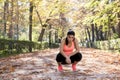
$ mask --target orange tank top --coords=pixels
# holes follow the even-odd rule
[[[72,53],[74,49],[74,43],[73,41],[71,47],[69,47],[65,44],[64,43],[63,51],[64,51],[66,55],[70,55],[70,53]]]

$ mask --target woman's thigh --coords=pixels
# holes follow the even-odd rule
[[[63,63],[61,64],[66,64],[66,58],[60,53],[58,53],[56,57],[56,61],[59,62]]]
[[[70,57],[72,63],[74,63],[74,61],[81,61],[82,57],[82,54],[79,52],[74,55]]]

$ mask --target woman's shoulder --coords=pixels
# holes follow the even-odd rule
[[[65,38],[64,38],[62,39],[61,40],[61,44],[65,44]]]
[[[66,38],[62,38],[61,42],[64,42]]]
[[[77,43],[78,41],[78,39],[76,38],[74,38],[74,42]]]
[[[78,41],[78,40],[75,36],[74,41]]]

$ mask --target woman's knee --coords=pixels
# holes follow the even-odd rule
[[[65,59],[63,55],[60,53],[58,53],[56,57],[56,61],[59,62],[60,62]]]
[[[82,55],[79,51],[77,54],[79,61],[82,59]]]
[[[61,57],[59,52],[56,56],[56,60],[58,63]]]
[[[79,56],[82,57],[82,53],[78,52]]]

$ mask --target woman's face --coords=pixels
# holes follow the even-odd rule
[[[69,42],[73,41],[74,37],[73,35],[67,35],[67,38]]]

